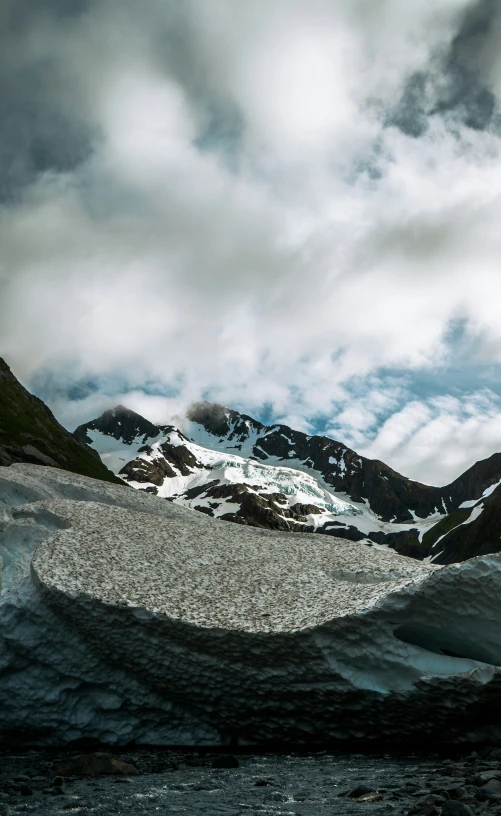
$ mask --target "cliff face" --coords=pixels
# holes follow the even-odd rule
[[[6,466],[16,463],[29,463],[57,467],[76,473],[99,479],[118,483],[119,479],[107,469],[95,452],[60,425],[46,405],[39,399],[28,392],[17,380],[4,360],[0,357],[0,465]]]

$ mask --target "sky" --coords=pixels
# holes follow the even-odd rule
[[[440,485],[451,481],[474,462],[501,449],[501,7],[494,0],[122,0],[3,0],[0,8],[0,351],[21,381],[45,400],[69,429],[120,402],[159,422],[181,417],[193,400],[211,399],[272,423],[280,421],[310,433],[325,433],[419,481]]]

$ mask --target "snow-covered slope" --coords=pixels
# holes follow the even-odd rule
[[[402,476],[378,461],[365,459],[340,443],[325,437],[309,436],[282,425],[267,427],[249,417],[217,405],[201,403],[193,406],[183,423],[184,433],[170,425],[157,426],[121,406],[78,428],[75,434],[101,454],[104,463],[132,486],[218,518],[269,529],[324,533],[376,546],[389,546],[404,555],[446,563],[501,549],[501,520],[493,522],[496,534],[489,533],[487,546],[475,533],[485,536],[485,520],[501,500],[496,489],[501,480],[501,454],[480,462],[447,487],[439,488],[419,484]],[[466,518],[472,529],[465,530]]]
[[[218,518],[269,529],[324,533],[367,542],[374,545],[384,543],[387,537],[402,537],[410,533],[418,539],[442,515],[434,513],[427,519],[407,523],[387,522],[372,511],[367,501],[350,501],[345,493],[337,493],[318,471],[305,465],[304,461],[289,456],[285,464],[276,456],[266,456],[266,463],[254,455],[274,428],[261,430],[257,423],[249,418],[237,418],[225,436],[215,438],[200,424],[188,420],[187,429],[197,443],[172,426],[155,426],[119,405],[119,407],[77,430],[78,435],[100,453],[104,463],[132,486]]]
[[[0,686],[0,741],[6,744],[60,744],[81,738],[121,744],[130,742],[187,745],[264,745],[268,742],[316,744],[336,740],[453,743],[483,740],[501,742],[501,709],[496,703],[501,690],[501,556],[489,556],[447,567],[438,567],[340,539],[312,535],[304,547],[304,536],[235,526],[147,494],[54,469],[28,465],[0,468],[0,555],[9,557],[8,575],[0,600],[1,681]]]

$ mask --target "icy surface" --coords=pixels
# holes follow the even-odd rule
[[[200,505],[200,499],[190,499],[185,496],[186,491],[193,487],[197,487],[216,479],[221,485],[244,484],[249,486],[252,492],[269,494],[282,493],[286,498],[286,506],[291,506],[296,503],[312,503],[322,510],[322,522],[341,515],[353,516],[360,515],[362,511],[353,504],[336,496],[318,483],[313,476],[289,467],[268,465],[236,455],[208,449],[195,444],[180,436],[177,431],[173,431],[160,441],[152,444],[152,453],[139,453],[139,458],[150,461],[162,456],[160,446],[164,440],[173,445],[186,447],[195,458],[197,465],[188,476],[183,476],[177,468],[172,465],[173,470],[177,470],[180,475],[173,477],[167,477],[158,491],[158,495],[165,498],[174,498],[176,502],[191,507]],[[214,515],[219,516],[228,511],[224,507],[219,507]],[[137,483],[130,482],[135,487],[145,487]]]
[[[421,581],[429,575],[432,568],[382,551],[374,551],[355,543],[322,537],[312,546],[305,547],[302,535],[269,536],[256,535],[253,528],[241,530],[224,522],[197,529],[185,524],[183,519],[156,519],[154,526],[148,514],[101,505],[86,505],[54,500],[45,504],[51,513],[69,521],[69,530],[60,531],[39,547],[32,564],[34,574],[44,589],[70,596],[89,595],[106,604],[140,607],[149,612],[200,626],[257,632],[290,632],[313,627],[372,607],[387,596],[388,592]]]
[[[51,744],[86,738],[121,744],[129,742],[188,745],[257,744],[272,740],[309,743],[348,739],[385,740],[420,737],[444,740],[501,739],[500,689],[501,637],[501,555],[491,555],[447,567],[423,564],[397,554],[330,537],[304,536],[248,528],[217,520],[138,491],[31,464],[0,469],[0,493],[19,503],[5,504],[0,539],[9,584],[0,599],[0,733],[4,739]],[[27,564],[37,543],[29,574]]]
[[[146,481],[139,482],[127,477],[127,483],[138,490],[154,489],[161,498],[168,498],[177,504],[194,509],[205,508],[210,515],[218,519],[228,513],[235,513],[241,508],[239,503],[199,495],[191,496],[190,491],[216,481],[219,486],[246,485],[249,492],[266,496],[281,493],[285,498],[282,508],[287,509],[297,504],[312,505],[320,511],[308,514],[305,522],[294,521],[314,531],[335,521],[354,527],[367,537],[372,533],[395,533],[417,530],[419,539],[444,516],[439,510],[422,520],[413,513],[414,521],[410,523],[384,522],[373,512],[368,504],[351,501],[345,494],[335,493],[320,473],[293,456],[286,463],[269,455],[265,464],[250,457],[259,434],[252,428],[244,442],[215,437],[198,424],[190,423],[190,435],[198,441],[191,441],[176,429],[147,440],[141,434],[130,445],[95,431],[87,431],[93,446],[100,454],[105,464],[117,474],[126,462],[136,459],[151,463],[163,459],[162,445],[167,442],[170,446],[187,448],[197,464],[187,468],[189,474],[183,474],[175,464],[168,463],[174,474],[165,477],[160,487]],[[344,453],[339,462],[330,457],[330,462],[339,464],[342,472],[345,468]]]
[[[143,433],[139,435],[129,444],[125,443],[122,439],[115,439],[114,437],[93,429],[87,430],[87,436],[90,440],[89,444],[98,452],[104,464],[116,474],[128,462],[135,458],[138,454],[139,449],[146,444],[151,444],[165,437],[161,434],[155,437],[145,437]]]

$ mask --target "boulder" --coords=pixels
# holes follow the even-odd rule
[[[501,796],[501,781],[495,779],[491,779],[491,780],[482,785],[478,790],[478,794],[484,797],[489,797],[492,795],[497,797]]]
[[[364,784],[360,784],[355,788],[349,791],[348,793],[344,794],[347,798],[359,799],[364,796],[374,793],[373,788],[369,786]]]
[[[483,771],[474,776],[473,781],[474,785],[480,786],[494,779],[501,779],[501,770],[489,770],[487,771]]]
[[[84,754],[74,757],[56,768],[55,771],[60,777],[103,775],[134,775],[138,774],[137,768],[132,764],[116,759],[113,755],[103,752],[93,752],[95,753]]]
[[[461,802],[453,800],[448,800],[443,804],[442,809],[442,816],[473,816],[473,811],[470,806]]]
[[[357,801],[362,803],[366,803],[368,804],[383,801],[384,799],[384,794],[377,791],[373,791],[373,792],[365,794],[359,797]]]

